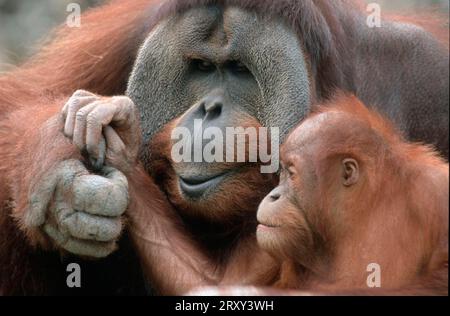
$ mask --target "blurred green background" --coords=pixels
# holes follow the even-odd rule
[[[9,69],[14,65],[20,64],[24,59],[33,54],[39,41],[46,36],[50,30],[59,24],[64,22],[68,14],[66,11],[67,4],[74,2],[79,4],[83,10],[101,4],[104,0],[80,0],[76,1],[66,0],[0,0],[0,71],[4,71]],[[449,0],[380,0],[376,1],[364,0],[367,2],[377,2],[382,5],[382,9],[419,10],[431,7],[448,13],[449,9]],[[328,0],[331,1],[340,1],[338,0]]]

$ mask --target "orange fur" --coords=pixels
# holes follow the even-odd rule
[[[290,214],[280,215],[285,223],[297,222],[298,229],[305,229],[304,224],[316,237],[315,252],[301,251],[300,264],[291,275],[292,279],[302,280],[296,287],[305,291],[328,294],[372,294],[376,295],[391,294],[437,294],[444,295],[448,293],[448,230],[449,166],[431,147],[422,144],[407,142],[391,123],[378,113],[370,110],[354,97],[341,94],[329,103],[314,109],[313,114],[291,133],[282,151],[282,163],[287,164],[302,156],[312,160],[312,166],[301,164],[302,168],[312,168],[318,180],[312,196],[298,196],[300,200],[316,199],[315,209],[301,209],[307,218],[306,224]],[[361,168],[359,183],[353,188],[343,189],[340,182],[341,175],[335,171],[337,161],[348,157],[355,158]],[[382,266],[382,289],[368,290],[366,285],[367,274],[365,268],[372,261]],[[283,183],[289,186],[290,202],[305,186],[306,178]],[[291,252],[290,256],[295,262],[296,254]],[[283,209],[290,208],[286,204]]]

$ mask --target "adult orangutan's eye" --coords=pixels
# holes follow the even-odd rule
[[[195,67],[199,70],[205,72],[210,72],[214,70],[215,69],[215,65],[212,63],[208,61],[198,59],[193,61]]]
[[[230,66],[233,72],[238,73],[247,73],[251,72],[249,70],[242,62],[238,61],[234,61],[230,63]]]

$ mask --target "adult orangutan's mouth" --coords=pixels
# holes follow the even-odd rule
[[[181,190],[183,194],[190,198],[194,199],[199,198],[206,192],[215,188],[227,177],[228,173],[221,173],[221,174],[210,176],[212,175],[197,175],[193,176],[193,175],[187,177],[179,176],[179,183]]]
[[[258,228],[259,229],[267,229],[280,228],[280,226],[278,225],[266,223],[259,223]]]

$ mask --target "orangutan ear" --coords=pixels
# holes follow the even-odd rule
[[[349,187],[357,183],[359,179],[360,172],[359,171],[359,165],[357,161],[355,159],[351,158],[347,158],[342,161],[343,173],[343,185],[347,187]]]

